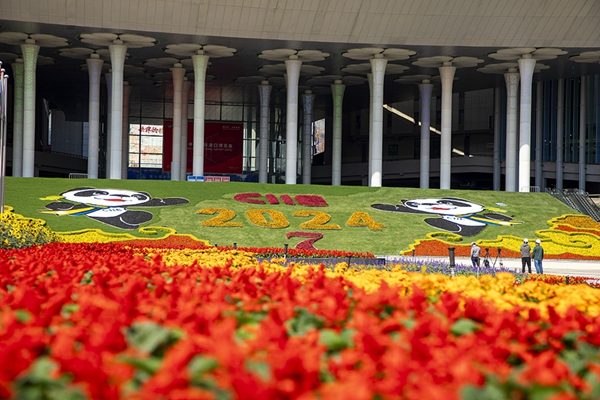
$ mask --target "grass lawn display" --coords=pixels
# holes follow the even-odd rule
[[[545,193],[519,193],[400,188],[336,187],[312,185],[279,185],[224,182],[192,182],[15,178],[8,177],[6,184],[6,202],[17,214],[46,221],[48,227],[71,242],[102,242],[133,239],[161,239],[173,234],[188,235],[181,240],[197,240],[211,245],[253,247],[283,247],[287,243],[290,248],[353,251],[392,255],[407,254],[414,250],[420,255],[447,255],[447,246],[457,247],[457,254],[468,248],[471,241],[475,241],[482,246],[516,252],[523,237],[541,238],[548,256],[570,253],[585,258],[600,257],[600,236],[593,234],[600,231],[600,226],[585,218],[557,221],[574,213],[572,209]],[[447,203],[474,203],[479,209],[465,208],[464,220],[471,224],[481,224],[477,230],[467,231],[464,225],[447,225],[448,219],[439,210],[444,204],[423,211],[423,206],[409,208],[411,201],[432,198]],[[115,201],[94,206],[87,203],[89,197],[65,194],[81,187],[118,190],[144,193],[126,207]],[[105,218],[101,214],[114,215],[111,211],[120,208],[118,219]]]

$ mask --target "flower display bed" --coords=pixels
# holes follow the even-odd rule
[[[587,285],[574,285],[530,279],[516,284],[513,274],[450,277],[435,273],[408,272],[401,264],[377,268],[350,268],[344,261],[330,268],[293,263],[286,266],[267,261],[259,262],[252,252],[234,249],[131,246],[124,243],[98,244],[54,244],[0,252],[0,397],[53,398],[307,399],[312,398],[343,399],[402,398],[406,399],[511,398],[598,398],[600,391],[600,291]]]

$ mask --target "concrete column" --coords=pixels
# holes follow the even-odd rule
[[[333,127],[332,160],[332,185],[337,186],[341,185],[342,145],[342,111],[343,97],[345,89],[345,85],[343,85],[341,80],[336,80],[334,84],[331,85],[331,89],[333,97]]]
[[[420,94],[420,119],[421,124],[420,137],[421,141],[420,148],[420,188],[425,189],[429,189],[430,173],[430,123],[431,97],[433,86],[427,78],[418,85]]]
[[[123,81],[123,104],[122,127],[122,133],[121,138],[122,144],[121,175],[122,179],[128,179],[129,149],[129,119],[130,109],[129,107],[132,88],[127,81]]]
[[[23,88],[24,82],[23,83],[24,68],[23,59],[17,58],[12,66],[12,68],[14,79],[14,94],[13,117],[13,161],[12,176],[17,177],[21,177],[23,173],[23,98],[24,92]]]
[[[107,178],[112,179],[121,179],[122,136],[123,96],[123,79],[124,63],[126,54],[127,46],[123,44],[123,41],[116,39],[109,47],[112,71],[112,115],[110,137],[110,161]]]
[[[302,61],[298,60],[296,55],[292,55],[285,61],[287,77],[286,83],[287,85],[287,100],[286,123],[286,161],[285,184],[296,184],[297,176],[297,154],[298,106],[298,85],[301,65]]]
[[[110,177],[109,176],[109,172],[111,155],[111,142],[112,120],[112,99],[113,95],[112,90],[113,82],[112,69],[110,69],[108,73],[105,74],[105,79],[107,87],[107,113],[106,136],[105,170],[106,178]]]
[[[369,163],[371,166],[370,187],[382,187],[383,163],[383,104],[384,88],[383,88],[385,72],[387,61],[381,54],[376,54],[374,58],[370,60],[371,70],[373,78],[371,102],[372,112],[371,121],[372,137]]]
[[[586,88],[586,76],[581,76],[580,81],[580,93],[579,134],[579,189],[586,190],[586,131],[587,126],[586,109],[587,105],[586,100],[587,93]]]
[[[564,105],[564,95],[565,83],[564,79],[558,79],[557,86],[557,131],[556,146],[557,150],[556,157],[556,188],[563,190],[563,176],[564,144],[564,112],[565,114]]]
[[[36,76],[36,70],[37,58],[40,48],[33,39],[26,39],[26,43],[21,45],[21,50],[24,61],[23,83],[24,87],[23,98],[23,158],[22,177],[33,177],[35,173],[35,136]]]
[[[189,93],[191,86],[191,82],[184,77],[182,88],[182,108],[181,117],[182,121],[181,132],[180,161],[180,177],[184,182],[187,178],[187,174],[188,134],[188,111]]]
[[[535,153],[535,186],[539,187],[541,191],[545,190],[543,180],[543,130],[543,86],[542,82],[538,82],[536,86],[536,130]]]
[[[312,121],[313,123],[312,113],[315,96],[313,95],[311,90],[306,90],[302,96],[303,100],[303,129],[302,152],[302,176],[303,184],[311,184],[312,155]]]
[[[494,90],[494,133],[493,168],[493,190],[499,191],[501,187],[501,154],[500,150],[501,142],[501,120],[500,122],[501,114],[501,88],[497,86]]]
[[[180,155],[181,151],[182,131],[182,120],[181,116],[182,110],[182,102],[183,78],[185,74],[185,70],[180,63],[176,63],[171,69],[173,81],[173,126],[172,149],[171,176],[171,180],[180,181],[181,164]]]
[[[536,60],[532,58],[530,54],[524,54],[518,61],[521,80],[520,115],[519,153],[519,192],[528,192],[531,185],[531,127],[532,105],[532,81]]]
[[[204,133],[205,115],[205,88],[206,72],[208,64],[209,56],[203,54],[203,50],[199,50],[197,54],[192,56],[195,80],[194,85],[194,124],[193,147],[193,157],[192,174],[196,176],[200,176],[204,175],[204,147],[205,137]]]
[[[370,104],[368,126],[368,161],[367,160],[368,168],[368,173],[367,182],[368,186],[371,186],[372,170],[372,163],[373,137],[373,126],[372,122],[373,110],[373,102],[374,101],[370,100]],[[367,79],[369,87],[369,98],[372,99],[373,97],[373,76],[372,72],[367,74]],[[361,120],[361,130],[364,125]]]
[[[441,132],[440,155],[440,189],[451,189],[451,165],[452,143],[452,91],[454,76],[456,69],[450,62],[444,62],[443,66],[439,68],[442,85],[441,114]]]
[[[260,105],[259,150],[259,183],[268,183],[268,146],[269,142],[268,138],[269,126],[269,104],[272,87],[267,80],[263,80],[258,87],[259,93]]]
[[[505,177],[505,190],[508,192],[516,192],[516,166],[517,158],[516,154],[517,132],[517,93],[519,81],[519,75],[513,67],[509,72],[504,75],[507,88],[506,142]]]
[[[86,63],[88,68],[89,84],[89,89],[88,138],[88,161],[87,168],[88,178],[93,179],[98,179],[99,151],[100,114],[100,78],[104,61],[100,59],[98,53],[92,53]]]

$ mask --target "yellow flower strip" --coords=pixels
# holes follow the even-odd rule
[[[333,278],[341,277],[370,293],[377,291],[383,281],[393,287],[397,287],[399,293],[407,293],[412,291],[414,285],[422,289],[430,296],[438,296],[444,292],[459,293],[464,297],[479,298],[493,302],[500,310],[518,307],[539,310],[543,316],[547,316],[549,307],[555,308],[559,313],[563,313],[571,306],[575,306],[579,311],[594,316],[600,315],[600,291],[587,285],[571,285],[549,284],[538,281],[528,281],[521,285],[515,284],[515,277],[508,273],[501,273],[494,277],[485,274],[478,279],[473,276],[462,276],[450,277],[440,274],[424,274],[404,271],[399,265],[390,271],[371,269],[362,269],[348,268],[347,263],[341,262],[332,270],[326,269],[326,276]],[[250,252],[235,250],[226,251],[209,248],[200,250],[152,249],[139,250],[141,254],[154,257],[160,255],[167,265],[182,265],[189,266],[195,263],[204,267],[212,267],[228,265],[234,268],[263,268],[268,272],[286,273],[291,267],[291,274],[301,280],[308,275],[310,268],[320,268],[320,264],[310,264],[309,260],[305,263],[289,263],[286,267],[280,259],[273,262],[265,260],[259,263]]]
[[[59,237],[61,242],[70,243],[102,243],[121,242],[142,239],[128,233],[111,233],[105,232],[99,229],[82,229],[84,230],[61,232],[56,232],[57,237]],[[194,241],[208,245],[208,241],[199,239],[195,236],[190,234],[176,234],[176,230],[172,228],[161,227],[157,226],[140,227],[138,232],[145,235],[158,237],[146,238],[145,236],[142,240],[150,241],[155,240],[157,241],[166,239],[174,235],[189,238]]]
[[[134,236],[126,233],[122,234],[107,233],[99,229],[83,229],[83,230],[63,232],[56,232],[57,236],[60,237],[62,242],[69,243],[106,243],[131,240],[138,239]]]
[[[137,255],[145,256],[151,258],[160,256],[163,262],[168,266],[190,266],[196,263],[197,264],[204,267],[214,267],[228,265],[232,267],[258,267],[259,263],[252,253],[239,250],[224,250],[212,247],[204,249],[175,249],[145,248],[135,249]]]

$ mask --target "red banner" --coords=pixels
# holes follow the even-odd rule
[[[242,174],[243,170],[243,124],[239,123],[213,122],[205,123],[204,164],[204,173],[235,174]],[[171,120],[165,120],[163,134],[163,170],[166,172],[171,172],[173,125]],[[187,172],[192,173],[193,157],[193,121],[188,121]]]

